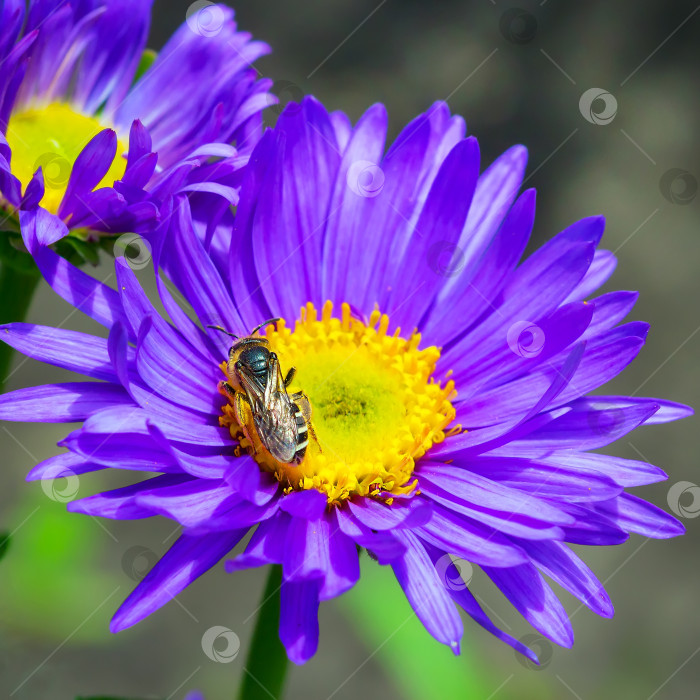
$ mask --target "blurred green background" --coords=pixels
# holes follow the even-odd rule
[[[608,289],[639,289],[642,295],[632,317],[652,323],[650,339],[638,360],[605,392],[658,396],[700,406],[698,282],[700,197],[695,196],[700,170],[698,135],[700,6],[690,2],[641,1],[569,3],[562,0],[510,3],[499,1],[340,0],[283,2],[241,0],[236,7],[240,26],[273,45],[274,53],[257,64],[262,73],[276,79],[283,102],[309,93],[356,119],[369,104],[382,100],[389,108],[392,134],[436,99],[446,99],[479,139],[485,164],[513,143],[524,143],[531,151],[526,185],[538,188],[537,245],[582,216],[603,213],[608,219],[605,247],[616,251],[620,264]],[[65,505],[50,499],[38,483],[24,484],[24,475],[37,462],[53,454],[66,426],[0,425],[4,473],[0,495],[0,530],[14,531],[10,548],[0,567],[0,696],[26,700],[96,695],[181,699],[190,688],[200,687],[210,700],[235,697],[265,573],[258,570],[228,576],[219,566],[164,609],[135,628],[114,636],[106,630],[111,613],[175,536],[170,521],[118,523],[65,514]],[[419,628],[390,572],[366,561],[362,581],[351,594],[321,606],[321,646],[306,668],[292,668],[286,698],[416,699],[445,696],[502,700],[539,698],[697,698],[700,681],[700,633],[698,601],[700,518],[686,517],[687,536],[663,543],[634,536],[623,546],[583,552],[586,560],[605,583],[617,609],[614,620],[600,620],[562,591],[562,600],[572,615],[577,642],[571,651],[534,640],[545,663],[538,670],[468,621],[461,658],[455,658]],[[671,480],[637,491],[665,509],[670,485],[680,481],[699,482],[696,417],[677,424],[644,428],[614,447],[615,453],[660,464]],[[31,306],[30,321],[89,331],[102,331],[42,287]],[[535,634],[476,571],[471,586],[499,623],[515,637]],[[190,2],[156,0],[151,46],[158,49],[185,18]],[[202,651],[202,635],[219,624],[239,636],[242,650],[230,663],[216,663]],[[74,379],[71,375],[16,357],[8,388]],[[605,90],[612,119],[606,124],[592,123],[605,106],[600,100],[581,112],[579,99],[590,88]],[[79,496],[119,483],[114,477],[81,476]],[[679,503],[691,517],[693,507],[691,490]]]

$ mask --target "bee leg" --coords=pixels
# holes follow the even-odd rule
[[[246,438],[251,445],[253,450],[253,455],[257,454],[257,449],[249,431],[248,430],[244,416],[244,412],[246,408],[243,402],[248,397],[244,397],[240,392],[235,392],[233,407],[234,415]]]
[[[289,387],[294,378],[296,374],[296,369],[295,367],[291,367],[288,372],[284,380],[284,383],[285,387]]]
[[[224,381],[220,381],[219,386],[223,389],[230,399],[235,400],[237,393],[229,383]]]
[[[307,421],[307,425],[308,431],[318,447],[320,453],[323,453],[323,450],[319,441],[316,434],[312,424],[310,421]]]

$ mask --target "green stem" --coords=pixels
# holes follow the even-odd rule
[[[280,603],[280,590],[282,578],[281,566],[273,565],[270,570],[248,656],[239,696],[239,700],[269,700],[270,697],[281,699],[287,668],[289,663],[287,655],[278,635]]]
[[[5,263],[0,263],[0,323],[5,323],[24,320],[28,310],[35,290],[40,279],[39,270],[24,271]],[[0,343],[0,393],[8,376],[12,356],[12,348],[4,343]]]

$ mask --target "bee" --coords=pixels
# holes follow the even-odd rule
[[[245,415],[252,415],[252,420],[261,444],[279,462],[300,465],[305,458],[310,436],[318,443],[311,421],[311,407],[307,396],[301,392],[289,394],[287,390],[294,378],[296,370],[293,366],[283,378],[278,357],[270,348],[267,338],[256,335],[261,329],[280,320],[276,318],[264,322],[253,329],[249,336],[241,338],[218,326],[208,326],[230,335],[234,340],[229,352],[227,374],[232,383],[221,381],[220,386],[230,399],[236,419],[255,451],[255,444],[251,438]]]

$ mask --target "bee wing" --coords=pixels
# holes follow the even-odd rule
[[[278,358],[272,354],[268,363],[267,381],[263,389],[247,367],[240,367],[237,371],[240,382],[246,393],[252,408],[253,421],[259,437],[265,448],[279,461],[289,462],[293,459],[296,449],[296,421],[293,405],[288,395],[280,374]]]
[[[273,456],[281,461],[290,462],[295,455],[297,444],[296,422],[293,405],[286,393],[273,391],[266,405],[266,410],[260,414],[255,416],[254,420],[260,439]]]
[[[254,412],[259,412],[263,410],[266,402],[266,391],[262,390],[259,384],[251,372],[245,367],[241,367],[236,369],[237,376],[248,397],[249,401],[254,408]]]
[[[279,360],[276,354],[271,353],[268,363],[268,377],[265,392],[265,400],[266,406],[270,401],[273,393],[278,393],[286,396],[287,392],[280,369]]]

